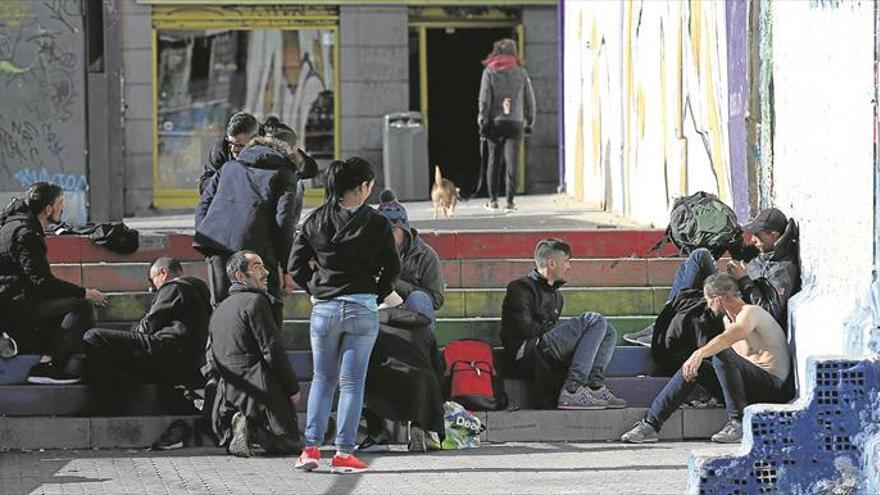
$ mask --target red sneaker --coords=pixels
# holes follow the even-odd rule
[[[337,454],[333,457],[331,465],[331,473],[342,474],[348,474],[359,473],[367,470],[369,466],[358,459],[353,455],[343,457]]]
[[[307,471],[311,471],[318,468],[321,456],[319,448],[311,445],[303,448],[301,455],[296,459],[295,468]]]

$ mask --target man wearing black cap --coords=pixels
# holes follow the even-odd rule
[[[800,271],[798,255],[798,232],[796,223],[788,218],[777,208],[769,208],[761,211],[756,218],[744,226],[745,230],[751,233],[754,246],[761,252],[747,264],[742,261],[730,260],[727,265],[727,272],[737,281],[744,298],[751,303],[764,307],[784,327],[787,322],[787,300],[800,289]],[[769,294],[768,289],[774,289],[776,294]]]
[[[798,225],[776,208],[767,208],[742,228],[752,234],[753,247],[759,253],[748,262],[733,260],[728,261],[725,271],[737,281],[744,299],[750,304],[759,305],[767,311],[785,328],[787,324],[787,300],[800,289],[800,270],[798,256]],[[672,302],[680,291],[687,289],[702,289],[704,280],[717,272],[716,258],[708,249],[698,248],[693,251],[677,271],[667,301]],[[651,346],[653,323],[641,331],[625,334],[622,338],[630,343]]]

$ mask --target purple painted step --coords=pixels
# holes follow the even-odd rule
[[[651,357],[649,348],[640,346],[617,346],[611,362],[606,370],[606,377],[618,377],[651,376],[659,374],[656,364]],[[25,383],[30,368],[37,363],[39,355],[20,355],[12,359],[0,359],[0,385],[20,384]],[[288,357],[297,375],[300,380],[310,380],[313,375],[313,367],[311,351],[288,351]],[[498,347],[495,351],[496,366],[504,377],[514,374],[505,367],[502,350]]]
[[[69,385],[26,385],[0,385],[0,415],[15,416],[85,416],[92,413],[94,404],[93,399],[87,385],[83,384]],[[192,414],[194,411],[184,407],[181,401],[179,392],[168,388],[154,385],[141,385],[135,396],[127,405],[122,416],[134,416],[176,414]],[[303,399],[297,407],[297,411],[305,411],[310,382],[300,381],[300,387]]]

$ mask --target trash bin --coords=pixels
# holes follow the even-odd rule
[[[428,198],[430,185],[427,146],[427,138],[421,114],[417,112],[404,112],[385,115],[384,119],[383,138],[383,166],[385,187],[393,189],[400,200],[424,200]]]

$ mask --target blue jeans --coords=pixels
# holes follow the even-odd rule
[[[681,290],[688,289],[702,289],[705,279],[718,272],[716,267],[714,258],[708,249],[702,248],[698,248],[691,253],[678,269],[675,275],[667,301],[668,302],[672,301]]]
[[[363,402],[365,378],[369,360],[378,332],[378,314],[357,303],[337,300],[317,302],[313,307],[310,323],[310,333],[314,372],[308,401],[305,440],[306,446],[320,446],[326,431],[334,394],[338,383],[340,391],[337,413],[337,429],[336,446],[338,452],[349,453],[355,450],[357,429],[361,414]]]
[[[568,366],[567,376],[563,386],[568,390],[573,390],[586,384],[593,388],[601,387],[604,382],[604,372],[611,360],[617,339],[617,331],[600,313],[586,312],[577,317],[572,318],[558,324],[541,336],[538,346],[544,355],[553,365]]]
[[[433,302],[429,295],[424,291],[414,290],[407,297],[400,307],[422,314],[430,319],[429,327],[433,332],[435,328],[436,318],[435,311],[433,306]]]
[[[729,348],[702,362],[696,380],[689,382],[684,379],[681,369],[677,371],[653,402],[644,419],[658,431],[673,412],[683,404],[695,386],[699,383],[715,397],[724,399],[729,419],[742,421],[744,407],[756,403],[782,403],[791,400],[790,394],[786,390],[784,381],[755,365]]]

